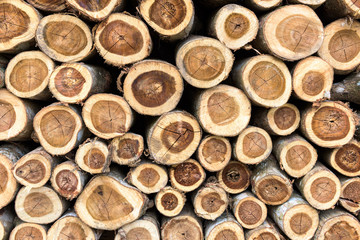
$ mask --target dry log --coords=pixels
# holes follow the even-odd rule
[[[327,1],[325,0],[289,0],[289,3],[296,4],[303,4],[308,6],[312,8],[312,9],[316,9],[317,8],[321,5]]]
[[[8,60],[6,58],[1,55],[0,56],[0,88],[3,88],[5,85],[5,73],[8,62]]]
[[[227,192],[231,194],[237,194],[247,189],[250,184],[250,175],[251,175],[250,171],[247,166],[247,165],[241,163],[237,161],[230,161],[227,166],[217,173],[217,179],[221,187]]]
[[[359,13],[360,9],[360,5],[358,1],[354,0],[326,0],[324,4],[322,9],[326,14],[327,17],[333,19],[338,19],[338,18],[350,16],[352,18],[359,19],[360,17]]]
[[[109,145],[109,156],[112,162],[122,165],[136,166],[139,162],[144,150],[144,140],[142,136],[137,134],[128,132],[122,136],[118,137],[112,139]]]
[[[3,240],[9,239],[9,235],[13,228],[14,224],[14,220],[16,215],[14,211],[12,206],[8,206],[6,207],[1,209],[0,212],[0,239]]]
[[[163,215],[169,217],[173,217],[178,215],[182,210],[185,205],[186,201],[186,195],[179,190],[178,190],[169,186],[165,187],[159,191],[156,195],[155,200],[155,205],[157,210]]]
[[[224,213],[223,215],[218,218],[214,221],[206,221],[204,224],[204,231],[205,239],[208,240],[244,240],[244,234],[243,230],[241,226],[230,213]]]
[[[180,44],[176,53],[176,64],[185,80],[191,85],[198,88],[208,88],[216,86],[227,78],[232,68],[234,60],[234,57],[230,49],[229,49],[218,40],[211,38],[199,36],[192,36]]]
[[[264,223],[255,229],[245,231],[245,239],[248,240],[282,240],[284,239],[275,225],[275,223],[269,218],[264,221]]]
[[[340,205],[348,211],[354,214],[354,215],[358,215],[360,212],[360,178],[358,177],[354,178],[350,178],[344,177],[340,176],[342,177],[339,177],[341,184],[341,192],[339,201]]]
[[[47,228],[43,225],[38,225],[40,224],[21,222],[23,223],[19,223],[16,227],[14,227],[10,234],[9,239],[10,240],[27,240],[25,239],[34,240],[47,240],[46,236],[47,232]]]
[[[358,94],[360,91],[360,73],[354,73],[348,76],[342,81],[333,84],[330,94],[330,99],[333,100],[349,101],[360,105],[360,95]]]
[[[254,10],[258,12],[267,12],[281,5],[283,1],[284,0],[269,0],[265,1],[261,0],[245,0],[244,3],[247,7]]]
[[[66,7],[65,0],[27,0],[31,5],[40,10],[42,10],[46,12],[60,12],[66,9]]]

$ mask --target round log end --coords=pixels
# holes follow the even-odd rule
[[[114,138],[111,142],[109,146],[109,154],[111,157],[111,161],[121,165],[125,165],[134,166],[138,164],[141,156],[144,150],[144,141],[142,136],[137,134],[131,133],[127,133],[122,136]]]
[[[46,232],[46,228],[41,225],[33,223],[22,223],[18,225],[11,231],[10,237],[9,235],[9,240],[21,240],[25,239],[38,240],[44,240],[48,239],[46,237],[47,233]]]
[[[219,183],[223,188],[225,191],[231,194],[237,194],[247,189],[250,184],[250,175],[251,175],[250,171],[246,165],[241,163],[237,161],[231,161],[227,166],[220,171],[218,172],[217,177]]]
[[[181,191],[171,187],[166,187],[162,189],[156,194],[155,201],[155,205],[158,211],[163,215],[169,217],[173,217],[179,215],[179,214],[182,210],[185,204],[186,200],[186,196]]]
[[[255,229],[261,225],[265,220],[267,216],[267,209],[265,204],[254,196],[248,192],[245,192],[236,196],[235,197],[235,202],[233,207],[233,211],[235,216],[237,220],[241,225],[243,227],[247,229]]]
[[[278,175],[271,175],[269,174],[261,179],[260,181],[256,182],[254,186],[253,185],[253,189],[259,199],[265,203],[269,205],[279,205],[285,202],[290,198],[293,191],[292,185],[289,179],[282,177]]]

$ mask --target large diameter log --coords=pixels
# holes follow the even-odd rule
[[[65,0],[27,0],[31,5],[40,10],[42,10],[46,12],[60,12],[66,9],[66,7]]]
[[[139,163],[141,155],[143,154],[144,148],[144,140],[142,135],[137,134],[128,132],[122,136],[113,138],[109,145],[109,156],[112,162],[122,165],[135,166]]]
[[[176,53],[176,64],[185,80],[191,85],[198,88],[209,88],[217,85],[228,77],[234,61],[234,57],[230,49],[229,49],[218,40],[211,38],[199,36],[193,36],[181,43]]]
[[[129,185],[124,181],[124,177],[117,169],[113,168],[108,174],[98,175],[90,180],[90,181],[77,199],[74,207],[76,212],[84,223],[93,228],[107,230],[114,230],[137,219],[144,214],[148,206],[148,198],[137,189]]]
[[[338,18],[350,16],[351,18],[358,19],[360,18],[359,12],[360,10],[360,3],[355,0],[326,0],[324,4],[322,10],[326,15],[326,17],[328,17],[332,19],[338,19]]]
[[[201,141],[202,131],[200,126],[195,117],[184,111],[171,111],[173,112],[166,113],[159,117],[156,122],[152,124],[147,132],[147,143],[151,157],[153,158],[155,162],[162,164],[169,165],[181,163],[190,158],[196,150]]]
[[[265,107],[279,107],[286,103],[290,97],[292,88],[291,83],[291,75],[287,67],[284,62],[270,55],[259,55],[244,60],[235,65],[232,74],[236,86],[242,89],[254,104]]]
[[[87,99],[82,109],[82,116],[86,126],[92,133],[101,138],[105,139],[109,139],[120,136],[124,135],[130,128],[133,122],[133,114],[131,109],[127,102],[120,96],[112,94],[104,93],[99,93],[94,95]]]
[[[253,10],[259,12],[267,12],[277,7],[282,4],[283,0],[270,0],[266,1],[258,0],[245,0],[244,3],[244,5]]]
[[[351,109],[344,104],[340,102],[335,102],[325,101],[327,102],[322,102],[313,106],[309,106],[302,112],[300,128],[303,134],[310,140],[314,143],[321,147],[333,148],[342,146],[346,144],[353,138],[355,131],[355,117]]]
[[[20,0],[5,0],[0,3],[0,10],[3,14],[2,18],[3,18],[0,30],[0,52],[9,53],[14,53],[23,51],[28,49],[34,45],[35,41],[34,42],[35,34],[36,30],[40,21],[41,15],[30,5]]]
[[[227,192],[231,194],[237,194],[247,189],[250,184],[250,179],[251,173],[247,166],[247,165],[237,161],[230,161],[227,166],[217,173],[217,179],[219,183],[220,186]]]
[[[144,60],[133,65],[130,69],[124,81],[123,85],[124,97],[131,107],[137,112],[144,115],[158,116],[166,112],[172,111],[176,107],[180,100],[183,92],[184,86],[182,78],[180,73],[176,67],[164,61],[156,60]]]
[[[149,56],[152,49],[152,42],[149,31],[145,23],[131,15],[123,13],[113,13],[105,20],[98,25],[95,32],[95,45],[99,53],[104,59],[106,63],[119,67],[139,61]]]
[[[40,22],[36,32],[36,40],[40,49],[51,58],[60,62],[70,62],[81,61],[89,55],[93,46],[92,36],[89,28],[85,23],[78,18],[67,14],[52,14],[43,18]]]
[[[265,220],[263,224],[256,228],[251,230],[245,231],[245,239],[248,240],[274,240],[280,240],[284,239],[282,235],[280,233],[274,222],[269,218]]]
[[[3,240],[9,239],[10,232],[12,231],[14,224],[14,220],[16,215],[14,211],[12,206],[8,206],[6,207],[1,209],[0,212],[0,239]]]
[[[140,2],[139,11],[143,19],[159,34],[161,38],[166,40],[173,41],[183,39],[187,37],[190,33],[193,27],[194,23],[195,15],[195,11],[192,0],[144,0]]]
[[[25,239],[36,240],[47,240],[46,236],[47,232],[47,228],[45,226],[33,223],[29,223],[23,222],[14,227],[10,234],[9,239],[10,240],[21,240]]]
[[[251,115],[251,103],[244,93],[238,88],[228,85],[221,84],[212,88],[202,91],[195,101],[195,114],[201,125],[205,131],[211,134],[221,136],[236,136],[248,125]]]
[[[208,240],[244,240],[244,233],[242,227],[230,213],[224,213],[223,215],[218,218],[214,221],[206,221],[204,224],[204,231],[205,239]]]
[[[289,200],[281,205],[272,207],[270,208],[269,212],[272,218],[283,232],[292,240],[300,240],[304,239],[308,240],[312,238],[316,231],[319,223],[319,218],[317,210],[313,208],[298,194],[294,193]]]
[[[48,100],[51,96],[48,87],[49,80],[50,76],[54,69],[55,65],[52,59],[40,51],[28,51],[20,53],[11,59],[6,69],[5,76],[5,82],[7,89],[15,95],[22,98],[27,98],[39,100]]]
[[[341,187],[341,192],[339,202],[341,206],[347,210],[357,216],[360,212],[360,178],[358,177],[354,178],[340,177]]]
[[[348,76],[342,81],[333,84],[330,94],[330,99],[333,100],[349,101],[360,105],[360,95],[358,94],[360,90],[360,73],[354,73]]]
[[[288,61],[295,61],[309,56],[318,51],[322,44],[324,36],[323,24],[315,12],[309,7],[305,5],[296,4],[294,5],[288,5],[277,9],[262,17],[260,21],[260,27],[255,46],[260,49],[275,56]]]
[[[49,88],[52,94],[58,101],[68,103],[82,103],[90,96],[97,93],[105,92],[109,89],[111,81],[111,77],[110,73],[106,70],[100,67],[89,65],[82,63],[65,63],[55,69],[51,75],[49,81]]]
[[[155,197],[155,205],[157,210],[163,215],[169,217],[173,217],[178,215],[182,210],[186,202],[186,195],[182,192],[181,191],[176,189],[169,186],[165,187],[158,192]]]

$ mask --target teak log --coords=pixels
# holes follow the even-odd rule
[[[284,239],[282,235],[280,233],[274,222],[269,218],[265,220],[264,223],[255,229],[245,231],[245,239],[248,240],[261,240],[265,239],[278,240],[282,240]]]
[[[227,192],[231,194],[237,194],[247,189],[250,184],[250,179],[251,173],[247,166],[247,165],[244,164],[238,161],[230,161],[226,167],[221,170],[217,173],[217,179],[221,187]]]
[[[144,140],[142,135],[137,134],[128,132],[122,136],[113,138],[108,146],[109,150],[109,156],[112,162],[122,165],[135,166],[140,162],[140,158],[143,153],[144,149]]]
[[[332,19],[337,19],[341,17],[345,17],[349,16],[356,19],[360,18],[359,10],[360,12],[360,6],[359,2],[355,1],[343,0],[326,0],[323,5],[324,7],[322,10],[326,13],[327,17],[331,18]]]
[[[360,105],[360,95],[358,94],[360,90],[360,73],[354,73],[348,76],[342,81],[333,84],[330,94],[330,99],[333,100],[349,101]]]
[[[328,0],[289,0],[289,3],[296,4],[303,4],[308,6],[312,8],[312,9],[316,9],[317,8],[326,2]]]
[[[339,201],[340,205],[348,211],[354,214],[354,215],[358,215],[360,211],[360,177],[353,178],[341,177],[340,176],[341,188],[341,192]]]
[[[0,239],[6,240],[4,239],[9,239],[10,232],[11,232],[14,226],[14,222],[16,214],[15,213],[12,206],[8,206],[6,207],[1,209],[0,212]]]
[[[60,12],[66,9],[66,5],[65,0],[27,0],[31,5],[40,10],[42,10],[46,12]]]
[[[219,217],[214,221],[206,221],[204,224],[204,233],[205,239],[210,240],[245,240],[244,236],[244,232],[241,226],[236,220],[230,213],[225,213]]]
[[[47,228],[43,225],[32,223],[31,223],[22,222],[16,225],[12,230],[9,237],[9,240],[16,240],[25,239],[30,236],[30,239],[37,240],[47,240],[46,236],[47,232]]]
[[[163,188],[156,194],[154,202],[155,202],[156,209],[163,215],[169,217],[173,217],[178,215],[182,210],[185,205],[186,202],[186,198],[185,194],[181,191],[176,189],[169,186]]]
[[[283,0],[270,0],[266,1],[258,0],[245,0],[243,4],[249,8],[261,13],[262,12],[267,12],[272,10],[282,4]]]

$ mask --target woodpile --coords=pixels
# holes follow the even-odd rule
[[[0,240],[265,240],[360,240],[360,0],[136,0],[0,0]]]

